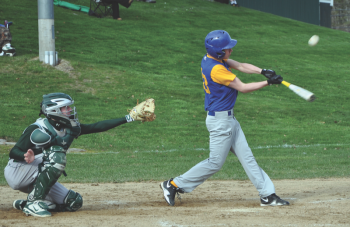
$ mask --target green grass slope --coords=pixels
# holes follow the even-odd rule
[[[63,182],[112,182],[168,179],[181,174],[198,162],[208,157],[208,133],[205,125],[204,96],[200,71],[200,61],[205,53],[204,38],[210,31],[220,29],[228,31],[238,42],[230,58],[243,62],[251,63],[260,67],[273,69],[287,81],[312,91],[318,97],[314,103],[308,103],[282,85],[272,86],[247,94],[239,94],[235,109],[235,113],[259,164],[272,178],[347,177],[349,173],[349,94],[349,60],[350,34],[240,7],[236,7],[204,0],[159,0],[154,4],[135,1],[130,8],[120,7],[122,21],[113,20],[111,16],[100,19],[83,13],[56,6],[54,7],[56,44],[59,58],[69,62],[74,69],[69,74],[38,62],[38,26],[36,1],[2,0],[0,12],[0,21],[6,19],[14,22],[11,28],[13,38],[12,45],[16,48],[17,56],[13,58],[0,57],[0,137],[15,142],[23,130],[37,119],[42,94],[53,92],[66,92],[75,99],[80,121],[85,124],[102,120],[121,117],[140,100],[150,97],[155,98],[157,118],[154,122],[125,124],[107,132],[83,136],[75,141],[71,147],[86,149],[84,154],[68,154],[67,178],[59,179]],[[222,170],[210,179],[248,179],[234,155],[230,155]],[[239,78],[245,83],[264,80],[263,75],[249,75],[235,71]],[[0,146],[0,164],[4,167],[7,163],[10,146]],[[320,35],[320,42],[314,47],[309,47],[306,42],[314,34]],[[69,0],[68,2],[89,6],[89,0]],[[1,176],[0,184],[6,184]]]

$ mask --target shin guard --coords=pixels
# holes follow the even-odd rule
[[[66,151],[62,147],[58,146],[53,146],[48,149],[44,151],[43,162],[39,166],[39,174],[34,185],[33,190],[29,193],[28,197],[28,201],[44,200],[51,188],[57,181],[63,172],[66,165]]]

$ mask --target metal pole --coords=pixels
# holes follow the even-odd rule
[[[55,52],[55,39],[54,18],[54,9],[53,0],[38,0],[38,22],[39,44],[39,60],[41,61],[45,61],[45,51],[53,51],[54,54]],[[54,59],[54,62],[56,62],[56,59]],[[53,64],[56,65],[56,63]]]

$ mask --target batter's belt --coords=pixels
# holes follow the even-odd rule
[[[211,116],[227,117],[228,116],[234,115],[233,108],[232,110],[222,111],[208,111],[208,115]]]

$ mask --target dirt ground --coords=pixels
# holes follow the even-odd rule
[[[68,188],[78,192],[83,196],[84,204],[82,208],[76,212],[52,213],[52,217],[44,218],[32,217],[12,208],[12,202],[16,199],[26,199],[26,194],[11,190],[8,186],[0,187],[0,227],[15,226],[127,226],[158,226],[162,227],[213,226],[350,226],[350,177],[340,179],[275,180],[274,181],[277,193],[280,197],[289,201],[292,205],[281,207],[261,207],[259,202],[258,193],[250,181],[207,181],[191,193],[183,194],[181,203],[177,198],[175,207],[168,206],[164,200],[163,195],[158,182],[103,184],[63,184]]]

